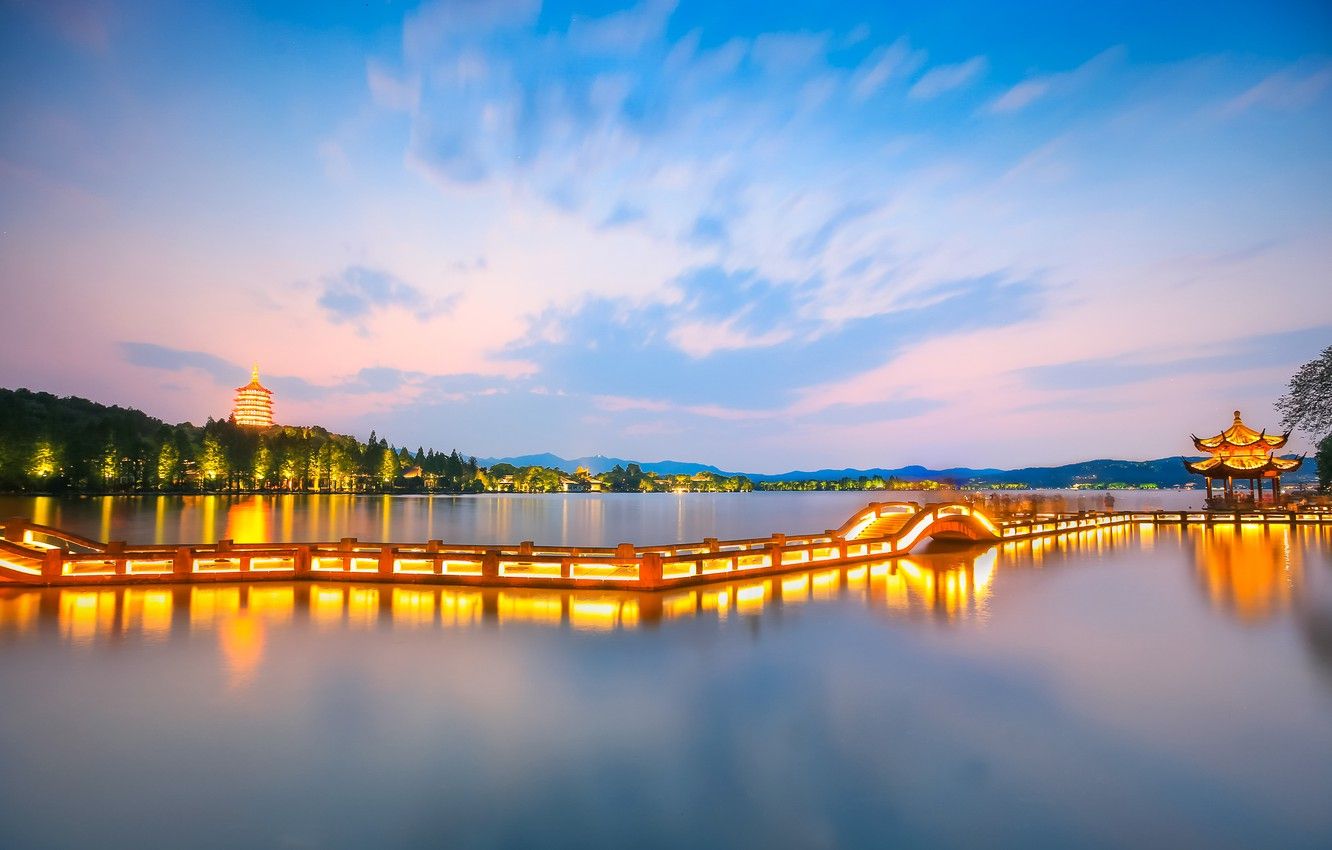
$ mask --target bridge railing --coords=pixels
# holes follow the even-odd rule
[[[126,581],[190,581],[316,578],[413,581],[437,578],[464,584],[558,585],[653,588],[712,580],[727,574],[748,575],[794,569],[804,566],[903,555],[928,533],[981,534],[990,529],[999,541],[1133,524],[1332,524],[1332,511],[1309,510],[1200,512],[1190,511],[1039,513],[994,523],[973,507],[962,503],[871,503],[841,527],[821,534],[785,535],[640,547],[625,543],[614,547],[538,547],[530,541],[501,546],[449,544],[437,539],[414,545],[352,539],[308,544],[238,543],[228,540],[198,545],[102,543],[22,520],[6,522],[0,549],[0,577],[37,583],[92,583]],[[906,514],[910,519],[887,535],[852,538],[882,516]]]

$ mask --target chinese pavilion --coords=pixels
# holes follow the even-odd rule
[[[272,405],[272,392],[260,384],[257,364],[252,370],[250,383],[236,389],[232,417],[237,424],[245,426],[267,427],[274,424]]]
[[[1243,423],[1240,411],[1235,411],[1233,424],[1220,434],[1207,438],[1192,437],[1196,449],[1211,456],[1199,461],[1184,461],[1186,468],[1192,473],[1204,476],[1207,480],[1207,496],[1212,499],[1213,480],[1222,480],[1227,501],[1233,500],[1235,480],[1248,481],[1255,503],[1262,499],[1262,481],[1271,480],[1274,502],[1280,498],[1280,475],[1300,468],[1302,458],[1286,459],[1275,456],[1273,452],[1285,446],[1290,432],[1279,435],[1271,435],[1253,430]]]

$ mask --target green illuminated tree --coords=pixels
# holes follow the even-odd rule
[[[267,443],[261,443],[255,451],[251,469],[253,481],[256,487],[264,486],[272,469],[272,452]]]
[[[161,446],[157,454],[156,469],[156,479],[159,487],[166,488],[176,485],[181,471],[181,460],[180,453],[173,440],[167,439]]]
[[[60,460],[58,451],[51,441],[43,439],[38,441],[33,451],[27,470],[29,475],[43,482],[47,481],[56,475],[60,468]]]
[[[106,487],[112,487],[117,483],[120,473],[121,453],[119,448],[113,440],[108,440],[103,448],[99,458],[99,473]]]
[[[391,485],[397,477],[399,470],[399,461],[398,456],[388,447],[386,446],[381,448],[381,455],[379,467],[379,475],[382,482],[385,486]]]
[[[211,486],[226,479],[228,467],[225,449],[219,437],[214,432],[205,435],[199,455],[198,466],[202,481],[207,486]]]

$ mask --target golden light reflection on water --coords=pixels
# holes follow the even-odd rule
[[[929,613],[947,618],[964,618],[982,610],[996,572],[998,548],[939,556],[929,555],[845,568],[829,568],[652,593],[621,591],[569,591],[528,588],[488,588],[329,582],[222,584],[83,589],[0,589],[0,634],[20,634],[37,629],[52,612],[64,636],[76,644],[127,633],[162,640],[175,629],[217,633],[230,667],[238,677],[252,666],[250,646],[261,646],[263,629],[305,620],[322,629],[367,629],[386,625],[403,629],[468,627],[490,622],[500,626],[537,624],[593,631],[628,629],[663,621],[704,616],[719,619],[760,614],[771,607],[811,605],[838,599],[860,600],[871,607],[901,613]]]
[[[244,688],[252,682],[263,658],[265,642],[264,627],[262,620],[255,616],[246,614],[228,618],[222,622],[218,630],[219,644],[228,676],[228,686],[231,690]]]
[[[1192,529],[1190,534],[1198,577],[1212,605],[1231,613],[1242,621],[1253,622],[1264,620],[1289,609],[1303,576],[1303,567],[1296,547],[1292,546],[1292,529],[1288,526],[1242,525]]]
[[[150,639],[165,640],[171,632],[174,603],[174,598],[170,588],[128,588],[123,591],[124,608],[122,615],[124,626],[127,631],[138,631]]]
[[[1118,527],[1001,544],[989,548],[930,553],[843,568],[825,568],[650,593],[319,582],[144,586],[122,588],[0,589],[0,639],[35,632],[49,622],[72,644],[90,645],[127,635],[158,642],[177,632],[215,632],[232,681],[241,686],[262,661],[265,630],[307,621],[319,629],[416,629],[538,625],[592,631],[631,629],[685,619],[757,616],[772,608],[813,606],[833,600],[852,601],[890,616],[956,621],[985,618],[997,583],[1006,572],[1052,568],[1064,562],[1143,544],[1142,529]],[[1244,621],[1257,621],[1289,610],[1299,593],[1303,565],[1291,535],[1325,533],[1277,527],[1216,527],[1208,529],[1153,528],[1149,546],[1179,546],[1191,554],[1196,576],[1209,604]],[[265,524],[275,504],[228,513],[228,529]]]
[[[234,502],[228,505],[224,537],[239,543],[262,543],[272,539],[269,528],[270,500],[262,496],[257,496],[250,500]]]

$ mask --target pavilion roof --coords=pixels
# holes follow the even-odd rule
[[[1240,410],[1234,411],[1234,420],[1231,426],[1216,436],[1205,438],[1193,437],[1195,447],[1200,451],[1214,453],[1230,448],[1244,448],[1254,446],[1269,449],[1279,449],[1286,444],[1290,432],[1278,435],[1269,435],[1264,431],[1256,431],[1245,424],[1242,420]]]
[[[259,382],[258,368],[256,365],[252,370],[251,380],[246,385],[234,389],[237,393],[249,390],[256,390],[271,395],[272,391],[265,387]]]
[[[1241,478],[1274,477],[1297,470],[1302,464],[1302,458],[1282,458],[1270,455],[1242,455],[1229,457],[1215,456],[1198,461],[1184,461],[1185,466],[1190,472],[1212,478],[1224,478],[1228,477]]]

